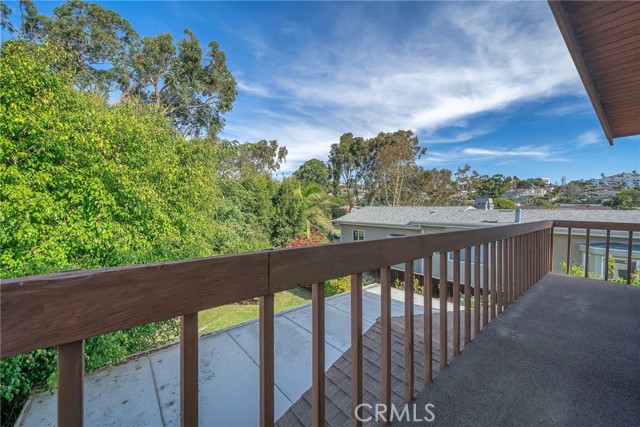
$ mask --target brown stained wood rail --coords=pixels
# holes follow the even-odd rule
[[[482,319],[485,326],[551,269],[553,258],[553,229],[563,228],[607,231],[606,249],[608,254],[612,232],[628,232],[629,247],[627,257],[630,263],[634,232],[640,232],[640,224],[597,223],[564,221],[540,221],[418,236],[277,250],[183,261],[83,271],[75,271],[5,280],[0,287],[1,358],[46,347],[58,346],[59,408],[59,425],[83,425],[83,339],[169,318],[181,317],[180,371],[181,424],[186,426],[198,424],[198,362],[197,315],[199,311],[259,296],[260,372],[260,426],[274,425],[274,293],[303,284],[313,284],[313,394],[312,417],[314,425],[324,425],[324,299],[322,289],[325,280],[351,275],[352,384],[351,409],[362,403],[362,273],[381,268],[381,402],[389,405],[393,386],[391,372],[391,265],[404,263],[406,274],[405,300],[405,365],[404,392],[407,403],[413,398],[413,261],[424,261],[424,382],[432,380],[432,315],[433,255],[440,253],[440,287],[441,297],[440,363],[443,368],[447,365],[447,334],[446,325],[448,252],[453,253],[454,342],[453,357],[460,351],[460,309],[459,292],[464,284],[464,344],[472,339],[471,310],[474,314],[473,331],[479,332]],[[351,426],[359,426],[359,422],[352,416]],[[465,260],[461,261],[460,250],[464,250]],[[461,263],[464,267],[464,283],[461,275]]]
[[[590,267],[590,252],[592,231],[606,232],[605,245],[605,255],[604,278],[605,281],[610,279],[608,261],[610,256],[611,232],[627,232],[627,252],[626,263],[627,267],[626,284],[630,284],[631,280],[631,270],[633,246],[633,234],[640,232],[640,223],[634,223],[596,222],[556,220],[552,229],[552,233],[555,228],[567,228],[567,234],[566,274],[571,274],[571,246],[573,231],[577,229],[585,230],[586,239],[585,240],[586,252],[584,270],[584,276],[588,278]],[[553,249],[553,234],[551,234],[551,252]],[[617,237],[622,240],[622,235]]]

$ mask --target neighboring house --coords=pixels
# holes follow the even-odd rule
[[[502,198],[505,198],[515,200],[525,199],[529,199],[537,197],[544,197],[548,192],[548,188],[530,188],[528,189],[520,189],[510,190],[506,191]]]
[[[640,174],[636,173],[623,173],[610,176],[603,176],[599,179],[594,179],[590,180],[590,183],[595,186],[614,186],[621,183],[625,183],[627,188],[636,188],[640,187]]]
[[[334,221],[341,229],[341,241],[358,241],[437,233],[456,230],[511,224],[516,222],[517,215],[515,210],[482,210],[467,206],[449,207],[380,207],[362,207]],[[640,223],[640,211],[591,210],[579,209],[537,209],[519,211],[519,222],[531,222],[545,220],[563,220],[601,222]],[[604,246],[606,232],[592,229],[588,254],[590,271],[603,277],[605,269]],[[628,232],[611,232],[611,254],[616,262],[616,270],[613,277],[626,277]],[[571,248],[571,262],[577,265],[584,266],[587,253],[585,242],[585,230],[576,229],[572,231]],[[554,271],[562,271],[562,262],[566,262],[567,246],[567,229],[556,228],[554,234]],[[632,272],[640,268],[640,236],[634,235],[634,242],[632,254]],[[433,276],[439,276],[439,254],[433,254]],[[422,260],[415,260],[414,271],[420,275],[423,271]],[[452,253],[449,257],[448,277],[452,280]],[[393,268],[403,269],[400,265]],[[485,256],[481,255],[481,263]]]

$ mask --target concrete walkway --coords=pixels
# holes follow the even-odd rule
[[[430,384],[417,395],[416,402],[419,417],[425,416],[425,404],[434,403],[435,420],[431,426],[513,426],[530,425],[573,426],[640,426],[640,288],[556,274],[548,274],[493,322]],[[392,425],[413,426],[417,424],[406,420]]]
[[[173,345],[117,366],[88,375],[85,379],[85,426],[179,426],[179,346]],[[251,426],[259,424],[259,346],[258,321],[252,321],[202,336],[199,345],[199,415],[201,426]],[[312,378],[311,329],[311,308],[309,304],[275,314],[275,419],[279,418],[311,385]],[[326,298],[326,359],[327,370],[350,346],[350,295],[346,293]],[[56,391],[34,396],[25,407],[17,425],[38,427],[55,426],[56,414]],[[363,293],[363,331],[368,330],[380,315],[380,285],[371,285]],[[402,316],[404,308],[404,296],[402,291],[392,288],[392,316]],[[422,296],[415,296],[415,313],[423,313]],[[437,311],[438,304],[436,299],[433,305]]]

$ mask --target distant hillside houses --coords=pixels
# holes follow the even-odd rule
[[[599,179],[595,178],[589,181],[593,186],[615,186],[624,183],[626,186],[626,188],[640,188],[640,174],[634,171],[630,173],[622,173],[614,175],[608,176],[601,175]]]

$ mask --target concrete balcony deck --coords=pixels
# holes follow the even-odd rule
[[[640,288],[557,274],[548,274],[491,324],[430,384],[417,395],[416,404],[421,409],[427,403],[435,404],[435,426],[497,426],[520,425],[607,426],[640,426]],[[393,425],[408,426],[416,424],[404,421]]]

